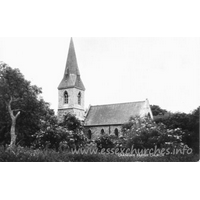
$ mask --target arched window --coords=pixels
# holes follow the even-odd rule
[[[119,132],[117,128],[116,128],[114,132],[117,138],[119,136]]]
[[[69,100],[69,97],[67,91],[65,91],[64,94],[64,104],[68,104]]]
[[[90,129],[88,131],[88,139],[92,140],[91,139],[92,137],[92,133]]]
[[[104,129],[101,129],[101,134],[103,135],[105,133]]]
[[[78,95],[78,104],[81,105],[81,92],[79,92]]]

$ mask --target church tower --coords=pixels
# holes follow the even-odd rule
[[[63,120],[63,116],[67,114],[68,113],[75,114],[78,119],[83,120],[84,118],[84,96],[85,88],[81,79],[76,57],[73,39],[71,38],[70,44],[69,48],[67,61],[63,78],[61,82],[58,87],[58,118],[61,122]]]

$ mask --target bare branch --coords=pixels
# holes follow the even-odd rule
[[[11,101],[14,102],[15,102],[23,98],[16,98]]]
[[[20,114],[20,110],[16,115],[15,118],[17,119]]]
[[[15,109],[12,111],[18,111],[27,112],[22,109]]]
[[[13,100],[13,97],[11,95],[10,99],[9,104],[10,102],[10,106]]]

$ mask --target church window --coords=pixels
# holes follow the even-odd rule
[[[69,100],[69,97],[67,91],[65,91],[64,94],[64,104],[68,104]]]
[[[90,129],[88,131],[88,139],[92,140],[91,139],[92,137],[92,133]]]
[[[119,135],[119,132],[117,128],[114,130],[114,132],[116,137],[120,136]]]
[[[101,129],[101,134],[103,135],[105,133],[104,129]]]
[[[79,92],[78,95],[78,104],[81,105],[81,92]]]

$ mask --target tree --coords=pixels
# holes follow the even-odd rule
[[[159,116],[155,117],[156,124],[157,123],[164,123],[167,127],[168,128],[182,128],[184,130],[188,130],[189,120],[190,115],[189,115],[185,113],[182,113],[178,112],[176,113],[171,113],[167,115],[161,116]]]
[[[75,116],[71,114],[67,114],[64,118],[64,120],[62,123],[58,123],[58,121],[56,117],[50,113],[47,114],[40,122],[40,129],[34,136],[34,141],[32,147],[35,148],[45,149],[44,148],[54,149],[57,151],[60,149],[64,150],[77,149],[86,145],[87,141],[87,139],[82,130],[83,128],[81,122]]]
[[[189,113],[189,120],[188,124],[187,129],[189,132],[189,134],[185,136],[185,141],[189,147],[190,146],[193,150],[194,152],[199,154],[200,147],[199,142],[199,119],[200,111],[200,107],[198,107],[198,108],[194,110],[190,115]]]
[[[127,148],[131,148],[134,144],[134,148],[139,149],[149,148],[153,148],[156,146],[159,148],[168,147],[173,148],[179,146],[177,147],[181,147],[183,146],[183,142],[182,140],[185,133],[180,128],[172,129],[167,129],[165,125],[161,123],[157,124],[152,120],[148,118],[144,118],[136,117],[135,118],[131,117],[128,123],[124,124],[122,127],[122,131],[124,135],[126,140],[125,145]]]
[[[10,95],[10,100],[7,102],[6,100],[5,102],[8,108],[9,113],[12,121],[11,124],[11,128],[10,133],[11,137],[10,146],[13,147],[11,146],[15,145],[17,135],[16,137],[16,134],[15,129],[16,125],[16,121],[19,115],[20,115],[20,111],[17,111],[17,109],[16,109],[17,113],[15,115],[14,113],[15,109],[14,111],[11,107],[11,105],[13,101],[13,97],[11,96]]]
[[[36,131],[40,129],[39,124],[41,117],[45,115],[49,108],[48,104],[42,99],[38,97],[42,93],[41,89],[34,85],[31,85],[29,81],[25,80],[24,76],[22,74],[19,69],[13,69],[5,63],[0,63],[0,110],[1,114],[0,119],[0,125],[1,125],[0,129],[1,139],[8,140],[9,138],[10,147],[16,146],[16,142],[20,143],[23,140],[31,139],[31,135],[35,133]],[[8,129],[10,130],[8,135]]]
[[[161,123],[165,124],[166,128],[171,129],[181,128],[186,134],[184,135],[183,140],[190,148],[192,148],[195,153],[199,153],[199,106],[198,108],[193,111],[193,112],[188,114],[179,112],[175,113],[168,113],[164,115],[157,116],[154,118],[156,123],[158,124]]]
[[[76,116],[70,113],[69,113],[65,115],[64,118],[63,123],[62,121],[61,125],[66,127],[69,131],[74,131],[74,132],[78,131],[82,131],[83,127],[81,122],[80,120],[76,118]]]
[[[167,112],[168,114],[167,110],[161,108],[157,105],[152,105],[150,106],[152,111],[153,116],[165,115]]]

